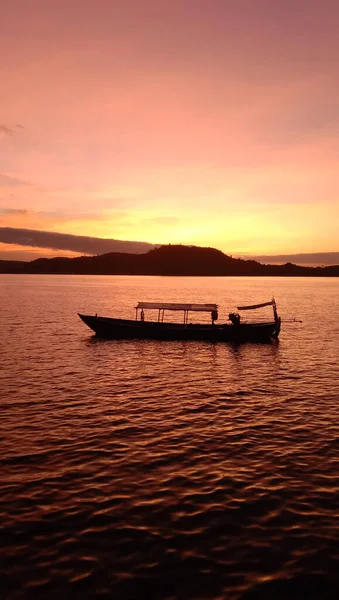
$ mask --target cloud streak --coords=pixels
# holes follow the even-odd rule
[[[144,253],[156,246],[145,242],[123,241],[112,239],[105,239],[86,236],[81,236],[34,230],[6,227],[0,227],[0,243],[20,245],[20,246],[37,247],[76,252],[89,255],[103,254],[111,252]]]
[[[0,133],[1,133],[9,137],[13,136],[14,130],[4,125],[0,125]]]
[[[0,189],[2,188],[27,186],[30,187],[35,187],[34,184],[16,177],[11,176],[0,173]]]
[[[262,263],[276,263],[281,264],[289,262],[300,265],[325,265],[327,266],[339,264],[339,252],[322,252],[318,253],[310,253],[288,254],[274,255],[248,256],[245,258],[252,258]]]
[[[26,209],[19,209],[3,208],[5,209],[0,209],[0,214],[11,215],[20,215],[20,216],[29,214],[29,211]]]
[[[17,131],[19,129],[24,129],[24,127],[22,125],[18,124],[15,125],[15,127],[9,127],[3,124],[0,124],[0,135],[1,133],[4,135],[8,137],[12,137]]]

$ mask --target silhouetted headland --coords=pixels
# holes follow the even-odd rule
[[[181,245],[166,245],[153,249],[144,254],[119,253],[115,252],[94,256],[84,256],[73,258],[60,257],[48,259],[42,258],[29,262],[0,260],[0,273],[41,274],[135,275],[184,276],[321,276],[339,277],[339,265],[323,267],[308,267],[287,263],[283,265],[262,264],[253,260],[235,259],[216,249]]]

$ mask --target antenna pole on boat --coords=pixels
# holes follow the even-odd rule
[[[274,296],[272,296],[272,304],[274,316],[275,322],[278,322],[279,317],[278,316],[277,311],[276,304]]]
[[[285,323],[286,322],[293,322],[302,323],[303,321],[299,319],[294,318],[292,319],[283,319],[281,320]]]

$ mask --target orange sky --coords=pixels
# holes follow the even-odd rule
[[[181,243],[214,246],[230,254],[265,254],[338,251],[339,209],[339,83],[337,62],[339,54],[339,3],[331,0],[130,0],[12,0],[2,6],[0,46],[1,90],[0,119],[0,227],[14,227],[155,243]],[[16,246],[1,245],[1,256],[8,249],[8,258]]]

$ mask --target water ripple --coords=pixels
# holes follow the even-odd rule
[[[333,311],[333,323],[326,322],[320,335],[318,324],[325,302],[337,307],[338,283],[298,280],[299,293],[294,280],[275,280],[285,313],[297,304],[304,309],[305,329],[284,328],[278,345],[230,345],[180,342],[100,341],[89,336],[75,317],[83,306],[97,312],[98,297],[108,313],[112,303],[127,313],[126,297],[143,297],[152,281],[154,297],[201,298],[201,286],[213,287],[213,300],[223,305],[230,292],[245,303],[270,294],[272,281],[258,279],[193,281],[184,284],[180,279],[83,278],[23,277],[18,281],[8,276],[2,289],[3,323],[1,385],[2,392],[0,434],[2,553],[0,568],[4,597],[12,599],[70,597],[180,599],[296,599],[314,597],[325,599],[338,598],[339,435],[338,404],[339,375],[336,357],[339,340],[335,327],[339,314]],[[21,298],[30,317],[23,319]],[[307,287],[309,302],[302,302]]]

